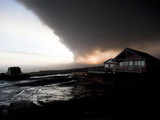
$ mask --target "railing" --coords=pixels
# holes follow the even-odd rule
[[[132,59],[131,58],[127,59],[118,59],[116,64],[114,63],[109,63],[108,62],[109,66],[108,70],[110,71],[117,72],[138,72],[139,73],[147,71],[146,70],[146,66],[144,63],[144,66],[134,65],[129,65],[129,63],[126,65],[120,66],[120,62],[124,62],[135,61],[145,61],[145,59],[141,58],[136,58]],[[110,67],[111,64],[115,65],[112,67]]]

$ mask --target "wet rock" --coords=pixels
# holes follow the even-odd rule
[[[32,118],[32,114],[33,116],[35,112],[36,111],[38,110],[38,106],[37,106],[33,103],[30,101],[17,101],[12,103],[11,103],[8,109],[8,111],[7,120],[20,120],[24,119],[22,120],[27,120]]]
[[[11,111],[17,111],[25,109],[29,109],[37,107],[36,106],[33,102],[29,101],[23,101],[25,100],[21,101],[18,101],[10,104],[9,109]]]
[[[8,113],[8,106],[2,105],[0,107],[0,120],[3,119],[5,119],[7,117]]]

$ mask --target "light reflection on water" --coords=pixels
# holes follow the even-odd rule
[[[72,93],[71,95],[72,87],[67,87],[51,86],[42,86],[44,87],[39,87],[27,88],[24,90],[23,90],[18,94],[13,97],[14,102],[15,101],[24,100],[31,101],[36,104],[39,104],[39,101],[44,102],[44,103],[47,102],[55,101],[60,100],[65,101],[73,98]]]
[[[8,82],[4,80],[0,80],[0,88],[5,86],[9,85],[9,82]]]
[[[39,102],[48,102],[60,100],[61,101],[65,101],[73,98],[73,95],[71,94],[72,90],[73,87],[61,87],[55,84],[51,84],[53,85],[42,86],[32,87],[24,87],[12,86],[4,87],[0,87],[0,105],[8,105],[13,102],[18,101],[27,100],[25,101],[30,101],[36,104],[39,104]],[[8,82],[4,83],[0,82],[2,83],[1,86],[9,84]]]

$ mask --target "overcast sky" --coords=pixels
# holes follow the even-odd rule
[[[147,52],[158,57],[160,56],[160,21],[160,5],[157,0],[0,0],[0,49],[1,62],[2,65],[9,64],[34,64],[40,65],[64,63],[93,64],[103,63],[103,61],[116,55],[124,48],[129,47]],[[29,60],[24,62],[22,59],[28,56],[30,55]]]
[[[158,55],[160,49],[159,44],[160,46],[160,33],[159,35],[160,29],[160,5],[158,0],[19,0],[30,10],[31,10],[47,25],[51,28],[54,29],[56,34],[62,37],[63,43],[72,51],[73,51],[75,56],[77,60],[91,56],[95,56],[96,51],[100,52],[100,53],[106,53],[111,50],[116,50],[114,51],[125,49],[123,48],[129,47],[145,51],[150,53],[154,55]],[[100,56],[96,55],[101,58],[103,54]]]
[[[42,66],[58,64],[67,63],[73,62],[73,53],[60,42],[60,38],[54,33],[54,29],[50,29],[47,25],[43,24],[40,20],[32,11],[27,9],[21,4],[14,0],[0,0],[0,67],[6,66],[29,65]]]

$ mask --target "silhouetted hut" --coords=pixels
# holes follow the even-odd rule
[[[129,48],[127,48],[125,49],[113,59],[108,60],[104,62],[104,66],[106,71],[119,72],[134,72],[138,73],[149,72],[156,72],[160,67],[160,60],[146,53],[136,50]]]
[[[19,67],[9,67],[7,73],[7,75],[12,76],[17,76],[22,74],[21,68]]]

